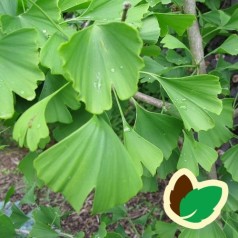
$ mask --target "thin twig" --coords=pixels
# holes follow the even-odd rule
[[[169,109],[171,106],[171,104],[167,102],[162,102],[164,101],[155,98],[151,96],[144,94],[140,92],[137,92],[134,96],[135,99],[149,104],[154,106],[160,109],[165,108],[165,109]]]

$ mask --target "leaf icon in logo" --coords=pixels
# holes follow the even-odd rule
[[[196,178],[190,170],[186,169],[179,169],[172,177],[164,192],[164,208],[166,213],[170,218],[172,220],[182,226],[192,229],[200,229],[206,226],[214,221],[219,215],[222,208],[225,204],[228,196],[228,188],[227,184],[221,181],[217,180],[209,180],[201,182],[198,182]]]

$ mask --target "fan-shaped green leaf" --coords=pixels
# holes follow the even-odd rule
[[[170,223],[159,221],[157,221],[155,226],[156,230],[156,234],[158,234],[160,238],[174,238],[177,228],[177,224],[175,223]]]
[[[43,180],[52,190],[62,192],[71,205],[78,211],[81,207],[88,194],[95,188],[95,195],[93,207],[93,212],[99,212],[104,211],[116,205],[124,203],[138,192],[142,185],[140,177],[136,170],[133,162],[128,153],[116,135],[108,124],[102,119],[95,116],[82,127],[57,144],[41,154],[35,161],[35,165],[39,178]]]
[[[217,94],[221,93],[221,88],[218,77],[210,75],[199,75],[195,76],[192,76],[180,78],[163,78],[159,77],[157,78],[167,93],[174,104],[177,108],[183,120],[185,126],[189,131],[192,127],[196,131],[207,130],[214,127],[214,121],[210,115],[209,112],[220,114],[222,109],[222,101],[217,98]]]
[[[46,38],[58,30],[54,24],[50,21],[58,22],[61,16],[60,13],[61,13],[59,8],[58,7],[58,0],[50,0],[52,1],[44,0],[38,0],[35,2],[39,7],[39,8],[34,5],[31,6],[27,11],[17,16],[2,15],[1,19],[3,31],[8,33],[22,28],[36,28],[40,34],[40,35],[42,39]],[[45,14],[46,14],[50,17],[51,21],[49,19]],[[44,14],[41,10],[42,10],[46,13]]]
[[[220,227],[216,222],[213,222],[213,223],[201,229],[197,230],[188,229],[184,229],[180,235],[179,234],[179,238],[204,238],[208,236],[209,234],[209,238],[226,238],[226,236]]]
[[[233,133],[227,128],[233,128],[233,112],[232,101],[234,100],[228,99],[223,99],[223,107],[222,111],[220,115],[210,114],[210,115],[213,119],[215,123],[215,127],[207,131],[200,131],[199,134],[199,141],[214,148],[219,147],[233,137]]]
[[[39,62],[38,55],[38,48],[36,44],[37,32],[32,29],[21,29],[10,34],[0,39],[0,105],[0,118],[6,119],[11,117],[14,112],[14,105],[13,92],[17,94],[21,97],[30,100],[34,99],[35,95],[35,90],[37,87],[37,81],[45,79],[43,73],[39,70],[38,66]]]
[[[161,36],[165,36],[168,32],[169,27],[170,27],[174,30],[175,30],[178,35],[183,35],[187,28],[191,26],[196,18],[195,17],[194,15],[177,14],[167,13],[156,13],[155,16],[157,17],[161,30]]]
[[[64,59],[64,68],[69,77],[73,82],[73,87],[80,93],[81,99],[86,105],[86,109],[92,113],[99,114],[106,110],[110,109],[112,104],[111,93],[111,87],[114,87],[120,99],[124,100],[130,98],[137,90],[137,84],[139,75],[139,71],[143,66],[142,60],[139,56],[139,54],[142,44],[137,31],[124,23],[110,23],[103,25],[95,25],[75,34],[68,43],[64,44],[60,51]]]
[[[234,181],[238,182],[238,169],[237,171],[238,165],[238,145],[235,145],[225,152],[225,153],[221,158],[223,162],[225,167],[227,170],[232,176],[233,180],[236,180]]]
[[[121,19],[122,14],[123,10],[123,4],[126,2],[123,0],[110,0],[112,1],[104,0],[93,0],[90,5],[88,9],[83,13],[82,17],[87,19],[94,20],[101,20],[105,21],[112,20],[120,21]],[[136,5],[141,1],[139,0],[131,0],[129,3],[132,5],[128,12],[128,19],[130,16],[134,10],[133,10]]]
[[[209,217],[214,211],[214,209],[219,202],[221,198],[222,194],[222,188],[217,186],[209,186],[199,189],[195,189],[191,191],[181,200],[180,205],[180,215],[181,217],[185,217],[190,216],[187,218],[185,218],[185,220],[190,222],[197,223]]]
[[[178,138],[182,130],[182,125],[181,121],[175,118],[170,116],[157,113],[153,113],[145,110],[137,104],[136,108],[137,110],[137,117],[135,125],[135,131],[140,135],[162,150],[164,157],[168,159],[171,154],[173,149],[177,146]]]
[[[16,236],[15,230],[14,226],[9,217],[8,217],[0,212],[0,233],[2,237],[15,238]]]
[[[27,146],[31,151],[35,151],[41,139],[47,138],[49,134],[49,130],[46,123],[45,115],[45,111],[48,104],[53,97],[67,86],[67,84],[55,92],[42,100],[35,104],[21,115],[21,116],[15,124],[13,134],[13,138],[18,142],[20,146]]]
[[[140,34],[142,39],[146,42],[151,44],[155,44],[157,42],[160,35],[160,28],[157,20],[154,16],[150,16],[142,21],[142,26],[140,30]]]
[[[226,53],[232,55],[237,55],[238,53],[238,36],[235,34],[231,35],[217,48],[217,49],[213,51],[213,53],[217,52],[218,53]]]
[[[155,175],[157,169],[160,165],[163,159],[163,155],[160,149],[139,135],[132,129],[128,127],[124,129],[124,140],[125,146],[127,149],[132,158],[135,162],[137,166],[137,168],[141,176],[143,173],[143,168],[141,164],[142,163],[149,171],[152,175]]]
[[[66,0],[59,0],[59,6],[62,11],[65,11],[72,8],[81,6],[82,4],[83,6],[86,5],[86,6],[92,1],[90,0],[70,0],[72,1]]]
[[[199,173],[199,169],[198,164],[200,164],[205,170],[209,172],[210,171],[213,164],[216,160],[218,156],[217,152],[213,149],[205,144],[195,141],[194,138],[188,135],[184,132],[184,141],[183,146],[177,166],[178,169],[183,168],[187,168],[191,171],[197,176]]]
[[[60,56],[59,52],[57,50],[61,44],[65,42],[66,40],[61,34],[57,33],[53,34],[43,47],[40,53],[41,64],[46,67],[50,68],[52,74],[57,74],[64,75],[64,71],[62,67],[63,63]]]
[[[18,0],[10,0],[12,1],[6,0],[1,0],[0,3],[0,15],[12,15],[12,16],[16,15],[17,11]]]
[[[72,118],[71,114],[68,109],[68,107],[74,110],[78,109],[80,107],[80,103],[77,100],[77,95],[75,91],[73,89],[71,85],[70,85],[65,88],[58,94],[55,95],[49,102],[47,106],[45,114],[46,120],[47,122],[51,123],[55,122],[70,123],[72,122]],[[40,99],[44,98],[52,94],[60,88],[65,84],[65,79],[60,76],[55,76],[48,74],[47,74],[43,89],[42,90]]]

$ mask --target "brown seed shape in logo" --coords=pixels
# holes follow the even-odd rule
[[[180,203],[183,198],[191,191],[193,190],[193,188],[192,184],[190,180],[186,175],[182,175],[177,181],[175,185],[173,190],[171,191],[170,198],[170,206],[173,211],[179,216],[180,216]]]

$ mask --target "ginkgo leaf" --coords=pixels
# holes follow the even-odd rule
[[[141,164],[142,163],[148,170],[152,175],[155,175],[157,169],[160,165],[163,159],[163,155],[160,149],[139,135],[132,129],[128,127],[124,129],[124,140],[125,146],[127,149],[130,155],[135,162],[137,166],[138,170],[141,176],[143,173],[143,168]]]
[[[182,130],[182,125],[181,121],[171,116],[166,115],[162,114],[149,112],[144,109],[137,104],[136,107],[137,112],[137,116],[135,124],[135,131],[144,138],[161,149],[163,153],[165,158],[168,159],[171,154],[173,149],[177,146],[178,137]]]
[[[75,210],[79,211],[82,206],[84,201],[91,191],[95,188],[95,194],[93,208],[93,212],[99,212],[107,210],[117,205],[125,203],[128,199],[135,195],[142,187],[142,182],[131,158],[123,145],[111,128],[103,119],[94,116],[90,121],[70,135],[40,155],[35,161],[35,166],[39,178],[44,181],[47,185],[55,191],[63,192],[63,194]]]
[[[177,14],[167,13],[156,13],[155,16],[157,17],[161,30],[161,36],[165,36],[168,32],[169,27],[170,27],[174,30],[175,30],[178,35],[183,35],[187,28],[191,26],[196,18],[195,17],[194,15]]]
[[[14,110],[14,105],[13,92],[19,95],[19,96],[28,100],[33,100],[35,96],[35,90],[37,87],[37,81],[44,80],[44,75],[38,67],[39,61],[37,52],[38,48],[36,44],[37,32],[32,29],[21,29],[3,37],[0,40],[0,106],[0,118],[6,119],[12,117]]]
[[[183,168],[187,168],[191,171],[196,175],[200,174],[199,173],[199,169],[198,164],[200,164],[205,170],[209,172],[210,171],[212,166],[216,160],[218,156],[217,152],[212,148],[207,145],[200,142],[195,141],[193,137],[189,135],[187,135],[184,131],[184,141],[183,146],[177,166],[178,169]]]
[[[235,145],[225,152],[221,159],[222,159],[223,162],[225,167],[230,174],[232,175],[232,179],[238,182],[238,169],[237,171],[238,161],[237,159],[238,155],[238,145]]]
[[[209,238],[227,238],[226,236],[219,225],[215,222],[214,222],[203,228],[198,230],[188,229],[184,229],[180,235],[179,234],[179,238],[205,238],[209,233]]]
[[[3,32],[7,32],[7,33],[23,28],[36,28],[40,34],[41,39],[46,39],[48,36],[52,34],[58,30],[54,24],[53,25],[51,21],[57,22],[61,19],[60,10],[57,5],[58,1],[59,0],[50,0],[52,1],[44,0],[38,0],[34,3],[38,5],[38,8],[34,5],[33,5],[25,12],[17,16],[2,15],[1,19]],[[40,10],[43,10],[49,17],[50,15],[50,19],[46,17],[44,13]]]
[[[120,21],[121,19],[122,14],[123,10],[123,4],[126,2],[123,0],[109,0],[111,1],[105,0],[93,0],[90,5],[88,9],[83,13],[81,17],[92,20],[102,20],[106,21],[113,20]],[[140,1],[141,0],[132,0],[129,2],[131,6],[128,12],[128,17],[129,17],[134,8]]]
[[[184,219],[188,221],[196,223],[199,222],[208,217],[213,213],[214,209],[220,200],[222,195],[222,189],[219,187],[213,186],[209,186],[199,189],[195,189],[191,191],[181,200],[180,205],[180,216],[183,217],[189,217]]]
[[[68,109],[68,107],[74,110],[78,109],[80,106],[80,104],[77,99],[77,95],[75,91],[73,89],[71,85],[70,85],[66,87],[65,87],[61,92],[57,94],[51,99],[47,105],[47,107],[45,113],[46,121],[50,123],[58,122],[65,123],[70,123],[72,122],[72,118],[71,114]],[[41,92],[40,99],[44,98],[48,96],[49,96],[62,87],[65,83],[65,79],[58,75],[59,76],[54,76],[50,74],[47,74],[46,77],[43,88]]]
[[[164,48],[165,47],[169,49],[175,49],[179,48],[188,50],[190,52],[186,45],[183,44],[185,43],[183,43],[175,37],[171,35],[167,34],[161,41],[161,44],[164,44]]]
[[[90,4],[91,0],[72,0],[70,1],[66,0],[59,0],[59,3],[58,3],[61,10],[64,11],[65,11],[72,8],[81,6],[82,5],[84,6]]]
[[[177,224],[173,223],[169,223],[160,221],[157,221],[155,225],[156,234],[160,235],[159,236],[159,238],[174,238],[177,228]]]
[[[142,25],[140,31],[140,35],[144,42],[150,43],[151,44],[155,44],[157,42],[160,35],[160,28],[157,19],[153,16],[149,16],[151,17],[148,17],[142,21]]]
[[[51,99],[58,93],[66,87],[67,87],[67,83],[65,85],[52,94],[35,104],[21,115],[21,116],[15,124],[13,134],[13,138],[18,142],[20,146],[27,146],[31,151],[35,151],[41,139],[47,138],[49,134],[49,130],[46,123],[45,112],[47,106]]]
[[[109,110],[112,106],[111,89],[112,85],[115,89],[120,99],[123,100],[127,99],[134,95],[137,90],[137,86],[139,75],[139,71],[143,66],[143,62],[139,55],[142,44],[137,31],[124,23],[110,23],[103,25],[94,25],[73,35],[69,42],[63,45],[60,50],[64,60],[64,69],[69,79],[73,80],[73,87],[80,93],[81,99],[86,105],[86,109],[92,113],[99,114],[105,110]]]
[[[57,50],[62,43],[66,42],[66,40],[61,34],[57,33],[55,33],[50,37],[42,48],[40,55],[41,64],[46,67],[50,68],[52,74],[57,74],[64,75],[64,71],[62,66],[63,64],[62,60],[58,51],[59,50]],[[52,56],[54,56],[53,59],[52,61]]]
[[[16,15],[17,12],[18,0],[10,0],[12,1],[6,0],[1,0],[0,3],[0,15],[12,15],[12,16]]]
[[[178,110],[183,120],[185,126],[189,131],[192,127],[196,131],[207,130],[215,126],[214,121],[208,112],[210,112],[220,115],[222,108],[222,101],[216,96],[221,92],[221,88],[218,77],[210,75],[199,75],[195,76],[191,76],[179,78],[168,78],[156,77]]]
[[[211,147],[219,147],[233,137],[233,133],[227,128],[233,128],[233,114],[234,108],[233,110],[232,104],[233,100],[231,99],[223,99],[223,107],[222,111],[220,115],[210,114],[210,115],[213,119],[215,123],[215,127],[207,131],[200,131],[198,134],[199,141]]]
[[[218,53],[226,53],[232,55],[237,55],[238,53],[238,36],[235,34],[231,35],[217,48],[217,49],[212,52],[213,53],[217,52]]]

